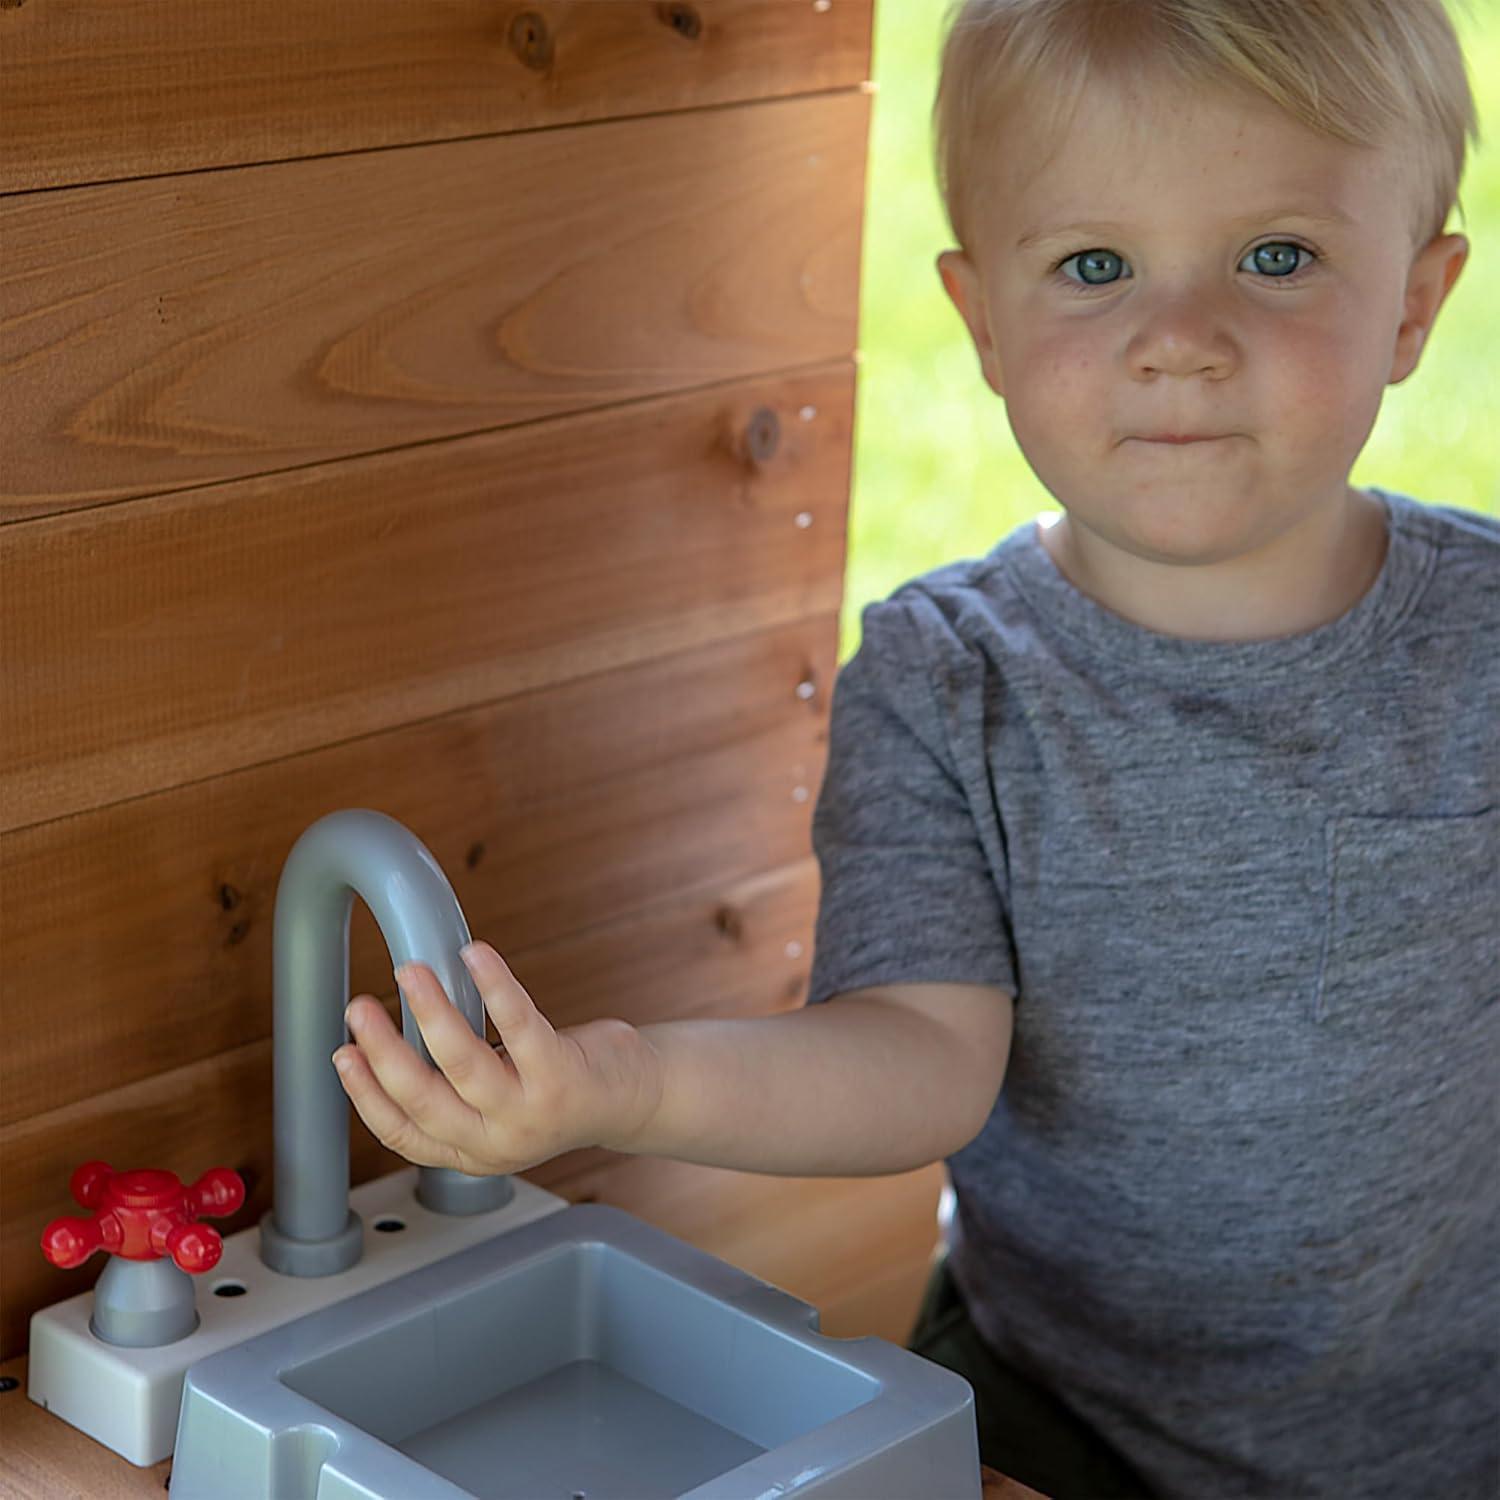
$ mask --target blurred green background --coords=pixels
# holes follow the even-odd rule
[[[860,609],[915,575],[957,558],[981,555],[1017,525],[1056,505],[1030,471],[1010,432],[1002,401],[984,385],[971,340],[937,277],[936,256],[951,244],[932,169],[930,121],[945,5],[935,0],[876,0],[872,75],[875,81],[863,248],[860,346],[847,578],[840,630],[840,662],[858,645]],[[1469,235],[1471,256],[1444,308],[1416,374],[1388,390],[1376,427],[1351,476],[1354,484],[1380,484],[1424,500],[1500,515],[1500,385],[1494,366],[1500,323],[1500,9],[1488,0],[1472,0],[1471,8],[1454,7],[1485,139],[1471,155],[1450,228]]]

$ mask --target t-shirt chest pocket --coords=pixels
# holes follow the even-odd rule
[[[1330,1025],[1386,1028],[1399,1022],[1429,1026],[1460,1022],[1500,998],[1500,806],[1467,816],[1333,816],[1327,825],[1329,915],[1315,1007],[1318,1021]]]

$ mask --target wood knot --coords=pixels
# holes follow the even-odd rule
[[[700,37],[702,29],[701,18],[695,6],[683,3],[662,3],[657,6],[657,14],[660,21],[689,41],[695,41]]]
[[[466,867],[472,870],[477,867],[485,856],[487,846],[480,840],[471,845],[467,851],[465,857]]]
[[[715,925],[720,934],[733,941],[737,942],[742,939],[743,929],[741,917],[731,906],[721,906],[715,911],[714,918]]]
[[[780,423],[776,412],[768,407],[760,407],[753,412],[743,434],[743,450],[750,461],[760,464],[768,463],[778,449],[780,437]]]
[[[217,889],[218,904],[224,912],[239,912],[238,919],[229,927],[224,939],[224,947],[238,946],[250,932],[254,916],[254,901],[247,903],[243,892],[228,882],[222,882]]]
[[[545,71],[552,66],[554,54],[552,38],[544,17],[533,11],[522,11],[511,20],[508,38],[511,49],[525,66],[535,71]]]

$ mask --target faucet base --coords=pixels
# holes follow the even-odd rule
[[[342,1230],[331,1239],[314,1241],[299,1240],[285,1234],[278,1228],[271,1208],[260,1219],[260,1253],[265,1264],[273,1271],[290,1276],[319,1278],[345,1271],[360,1261],[363,1244],[363,1225],[359,1215],[351,1209]]]
[[[196,1278],[198,1327],[172,1343],[147,1348],[108,1344],[89,1331],[95,1293],[88,1291],[35,1313],[30,1322],[28,1396],[137,1466],[156,1464],[173,1452],[185,1371],[200,1359],[569,1206],[567,1200],[519,1178],[511,1179],[515,1194],[501,1209],[469,1215],[435,1214],[417,1199],[418,1169],[411,1166],[352,1189],[350,1213],[371,1226],[364,1255],[344,1272],[316,1276],[280,1274],[263,1263],[260,1252],[261,1225],[225,1237],[222,1257],[214,1269]]]
[[[427,1167],[421,1169],[417,1191],[418,1200],[433,1211],[447,1214],[468,1215],[498,1209],[508,1202],[513,1190],[513,1178],[507,1175],[489,1176],[475,1176],[452,1169]]]

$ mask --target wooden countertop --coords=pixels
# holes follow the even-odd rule
[[[27,1360],[24,1356],[0,1365],[0,1376],[17,1380],[17,1387],[0,1392],[0,1495],[6,1500],[136,1500],[140,1497],[163,1500],[171,1467],[170,1458],[148,1468],[139,1468],[31,1401],[25,1393]]]

